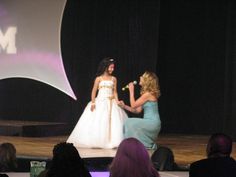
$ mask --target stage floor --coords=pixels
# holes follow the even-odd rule
[[[176,163],[180,165],[188,165],[194,161],[205,158],[205,150],[207,141],[210,136],[204,135],[193,135],[171,134],[161,134],[158,139],[158,144],[161,145],[166,146],[173,150],[175,158]],[[17,150],[17,156],[29,157],[52,158],[52,150],[55,145],[60,142],[66,141],[68,136],[43,137],[38,138],[34,137],[28,137],[1,136],[0,137],[0,142],[10,142],[14,144]],[[105,157],[114,157],[115,153],[116,153],[116,149],[99,149],[77,148],[82,158]],[[236,142],[234,145],[232,156],[236,159]],[[149,151],[150,156],[153,151]]]

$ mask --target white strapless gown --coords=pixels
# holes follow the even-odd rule
[[[114,84],[112,80],[102,80],[99,84],[99,89],[98,94],[95,100],[96,107],[93,112],[90,110],[91,102],[88,103],[84,111],[74,129],[66,142],[73,143],[76,147],[99,148],[116,148],[120,143],[123,139],[123,125],[124,121],[127,117],[126,113],[123,109],[118,106],[113,96],[113,90]]]

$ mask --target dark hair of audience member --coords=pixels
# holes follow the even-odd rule
[[[0,146],[0,172],[9,172],[16,171],[17,169],[16,151],[16,149],[13,144],[9,143],[2,143]]]
[[[207,156],[210,157],[217,157],[230,156],[230,155],[232,151],[232,140],[228,135],[221,133],[214,133],[216,134],[212,134],[208,142],[207,147]]]
[[[81,158],[78,151],[77,150],[73,145],[74,144],[70,143],[63,142],[54,146],[53,153],[52,163],[51,166],[48,171],[46,176],[49,177],[91,177],[90,173],[89,172],[85,166],[84,162]]]
[[[127,138],[122,141],[119,146],[117,150],[116,156],[114,158],[110,166],[110,177],[159,177],[158,173],[154,168],[147,151],[143,144],[138,140],[134,138]]]

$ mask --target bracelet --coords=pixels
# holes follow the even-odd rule
[[[93,103],[92,101],[91,105],[95,105],[94,101]]]

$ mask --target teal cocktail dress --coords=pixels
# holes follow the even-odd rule
[[[144,114],[143,118],[127,118],[124,124],[124,137],[127,138],[132,137],[136,138],[143,143],[146,148],[149,149],[155,149],[156,147],[156,140],[161,128],[161,122],[158,109],[158,102],[151,101],[147,101],[143,106]]]

